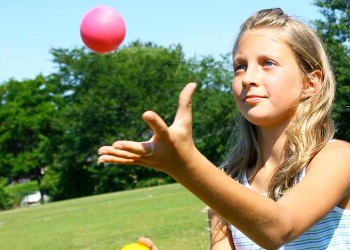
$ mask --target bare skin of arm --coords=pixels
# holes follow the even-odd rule
[[[232,224],[259,245],[267,249],[275,249],[296,238],[328,213],[334,206],[349,199],[350,191],[350,145],[339,141],[328,145],[317,154],[309,165],[307,174],[303,181],[294,187],[277,202],[265,197],[254,191],[243,186],[218,169],[197,150],[192,139],[192,124],[191,101],[196,85],[190,82],[182,91],[179,98],[179,107],[173,124],[169,128],[165,123],[155,112],[148,111],[143,114],[143,118],[153,131],[155,135],[147,142],[117,141],[111,146],[104,146],[99,149],[99,163],[113,163],[148,166],[168,174],[189,190],[228,222]],[[154,146],[154,153],[149,156],[151,142]]]

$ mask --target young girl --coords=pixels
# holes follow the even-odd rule
[[[217,168],[197,150],[192,139],[192,124],[191,101],[196,85],[192,83],[188,84],[180,94],[178,110],[173,124],[169,128],[155,112],[148,111],[143,114],[143,118],[153,130],[154,135],[148,142],[117,141],[111,146],[104,146],[99,149],[100,163],[136,164],[151,167],[169,174],[210,207],[211,249],[346,249],[350,249],[350,145],[343,141],[333,139],[334,129],[330,115],[335,89],[335,80],[322,44],[314,31],[302,23],[288,16],[280,9],[270,9],[257,12],[243,24],[233,50],[233,62],[234,76],[232,84],[233,96],[242,116],[239,122],[240,135],[222,168]],[[152,241],[143,239],[144,244],[151,246]]]

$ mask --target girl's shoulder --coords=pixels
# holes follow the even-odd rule
[[[346,141],[337,139],[332,139],[321,149],[317,155],[326,155],[328,154],[341,155],[344,153],[348,152],[350,153],[350,143]],[[350,154],[345,154],[343,157],[349,157],[350,159]]]
[[[346,141],[338,139],[332,139],[325,145],[336,145],[349,146],[350,148],[350,143]]]
[[[313,181],[317,181],[323,185],[328,187],[328,196],[338,197],[339,201],[338,206],[344,209],[350,210],[350,145],[348,142],[340,140],[331,140],[320,150],[310,163],[307,169],[307,174],[305,175],[313,176]]]
[[[339,174],[344,173],[350,173],[350,143],[342,140],[334,139],[328,142],[314,157],[311,161],[307,168],[307,172],[312,169],[321,169],[323,168],[327,169],[331,169],[338,172]]]

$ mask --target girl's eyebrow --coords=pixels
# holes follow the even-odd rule
[[[281,59],[283,58],[278,55],[271,53],[262,53],[257,55],[258,60],[264,59],[268,59],[268,58],[272,59],[283,60]],[[246,57],[240,55],[233,57],[233,64],[240,62],[245,62],[247,61]]]
[[[247,61],[244,57],[240,56],[235,57],[237,56],[235,56],[233,59],[233,64],[237,64],[238,62],[242,62],[243,60],[243,62]]]
[[[268,58],[282,60],[282,57],[276,54],[270,53],[263,53],[260,55],[258,55],[258,59],[264,59]]]

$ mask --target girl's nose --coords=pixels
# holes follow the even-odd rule
[[[246,70],[242,79],[242,85],[245,87],[258,86],[260,85],[259,74],[258,70],[253,67],[248,67]]]

